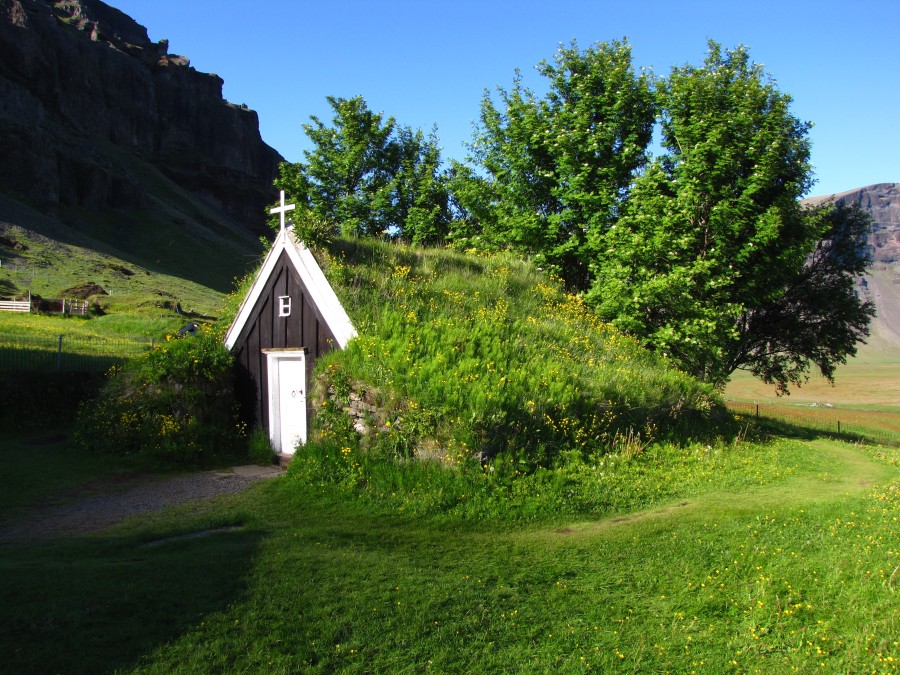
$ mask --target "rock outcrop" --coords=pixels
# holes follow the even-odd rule
[[[900,348],[900,183],[880,183],[831,195],[815,197],[804,201],[815,204],[830,201],[858,204],[872,216],[873,223],[869,241],[872,251],[873,263],[867,275],[861,282],[860,291],[876,305],[876,316],[872,326],[872,340],[878,347],[895,349]]]
[[[900,263],[900,183],[881,183],[843,192],[833,195],[814,198],[808,201],[818,202],[832,200],[838,202],[858,204],[872,215],[873,225],[870,241],[873,251],[873,259],[876,266]]]
[[[169,54],[167,41],[150,42],[146,29],[121,12],[98,0],[0,0],[0,191],[35,204],[84,207],[91,209],[145,206],[148,189],[148,164],[211,206],[250,227],[260,228],[267,204],[273,200],[272,182],[281,156],[261,140],[256,112],[223,100],[221,77],[196,71],[185,57]]]

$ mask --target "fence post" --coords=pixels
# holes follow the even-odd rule
[[[841,427],[840,420],[838,420],[837,423],[837,432],[840,433],[841,431]]]
[[[756,418],[758,421],[759,417],[759,404],[756,404]]]
[[[56,368],[57,372],[61,371],[61,357],[63,341],[63,337],[62,333],[59,337],[58,346]]]

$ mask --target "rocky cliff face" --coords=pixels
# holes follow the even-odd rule
[[[873,249],[874,265],[878,267],[900,263],[900,183],[881,183],[825,197],[816,198],[817,200],[832,199],[839,202],[856,203],[869,212],[874,220],[870,242]]]
[[[216,209],[251,227],[260,228],[267,204],[275,198],[272,183],[281,156],[261,140],[256,112],[224,101],[220,77],[196,71],[185,57],[169,54],[167,41],[150,42],[146,29],[121,12],[98,0],[0,0],[0,190],[34,204],[85,207],[89,209],[147,206],[148,194],[148,164]]]
[[[877,315],[872,325],[872,341],[877,347],[900,348],[900,183],[880,183],[835,194],[811,198],[806,202],[817,203],[831,200],[848,203],[856,203],[869,212],[873,220],[872,232],[869,239],[873,254],[873,263],[859,290],[875,303]]]

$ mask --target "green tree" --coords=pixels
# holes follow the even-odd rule
[[[586,296],[600,315],[670,357],[686,371],[721,386],[736,368],[745,368],[786,393],[788,385],[802,383],[813,362],[825,377],[832,377],[836,366],[855,352],[855,343],[867,334],[871,309],[853,294],[853,279],[863,271],[867,260],[863,238],[868,224],[858,213],[839,208],[828,212],[804,212],[799,201],[812,184],[808,124],[790,114],[790,97],[780,91],[743,47],[725,52],[712,41],[704,66],[673,68],[668,78],[658,83],[656,93],[661,119],[663,153],[636,179],[620,217],[608,229],[593,231],[592,287]]]
[[[859,298],[857,282],[872,260],[867,242],[872,217],[858,205],[829,204],[805,212],[804,216],[818,233],[819,241],[800,269],[788,282],[779,296],[749,308],[742,315],[738,324],[739,338],[728,345],[724,370],[731,372],[737,369],[747,370],[767,383],[776,384],[780,393],[787,393],[788,384],[801,384],[813,363],[824,377],[833,382],[835,367],[856,353],[856,344],[869,334],[869,324],[875,313],[874,305]]]
[[[434,130],[430,135],[398,125],[395,119],[371,111],[362,97],[348,99],[327,97],[334,115],[330,126],[314,116],[303,128],[314,148],[304,152],[305,162],[282,164],[275,184],[299,204],[296,220],[302,234],[321,241],[339,232],[349,235],[381,236],[387,234],[407,237],[423,243],[438,239],[445,234],[448,220],[447,193],[440,172],[440,154]]]
[[[636,74],[631,64],[631,50],[626,41],[613,41],[580,51],[575,43],[559,49],[553,64],[542,61],[537,70],[546,80],[548,93],[542,98],[524,86],[518,72],[510,92],[498,87],[496,103],[488,91],[483,97],[480,123],[469,150],[479,170],[456,166],[453,186],[463,222],[458,235],[468,244],[476,235],[495,245],[502,244],[534,256],[576,289],[587,288],[590,232],[607,228],[615,221],[636,171],[645,164],[654,121],[654,105],[649,74]]]
[[[435,129],[426,137],[422,131],[405,127],[399,129],[394,149],[397,154],[395,161],[397,167],[392,186],[395,208],[394,224],[399,235],[417,245],[433,244],[443,240],[447,233],[450,220],[449,191],[446,178],[441,172],[441,158]]]

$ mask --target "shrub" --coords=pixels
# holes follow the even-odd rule
[[[99,396],[83,405],[77,420],[74,441],[84,447],[117,454],[140,454],[172,464],[203,465],[245,449],[245,425],[239,420],[234,391],[232,358],[214,329],[204,325],[196,336],[177,339],[170,335],[151,352],[110,371],[109,377]]]

